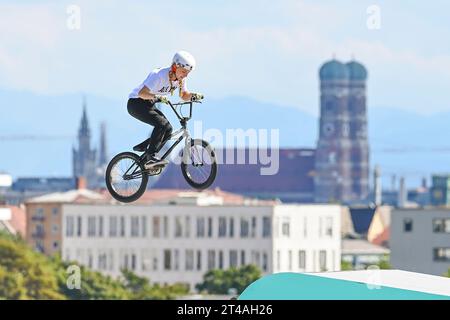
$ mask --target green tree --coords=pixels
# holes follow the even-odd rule
[[[445,277],[449,277],[450,279],[450,267],[447,271],[448,272],[446,272],[442,275]]]
[[[211,294],[227,294],[232,287],[240,294],[252,283],[261,277],[261,271],[254,265],[246,265],[239,268],[231,268],[226,270],[214,269],[207,272],[203,278],[203,282],[196,286],[197,290],[203,292],[207,292]]]
[[[1,233],[0,238],[0,297],[8,299],[62,299],[66,298],[59,291],[57,278],[51,264],[46,257],[35,252],[28,248],[24,242],[16,238]]]
[[[122,277],[118,279],[113,278],[91,270],[83,266],[79,266],[80,287],[70,289],[67,282],[70,275],[66,272],[71,265],[79,265],[75,262],[68,262],[62,261],[59,255],[49,257],[34,251],[21,239],[4,233],[0,233],[0,299],[133,299],[173,299],[178,296],[188,294],[188,289],[186,285],[178,284],[168,286],[150,285],[148,278],[140,277],[130,271],[122,270]]]
[[[341,263],[341,271],[346,271],[353,270],[353,267],[351,262],[349,262],[342,260]]]
[[[389,256],[387,255],[385,255],[380,261],[377,265],[380,269],[392,269],[392,265],[391,267],[389,260]]]

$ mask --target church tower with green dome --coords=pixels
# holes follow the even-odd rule
[[[362,65],[355,61],[344,64],[334,59],[323,64],[319,71],[320,81],[320,107],[319,136],[317,145],[315,165],[315,202],[335,202],[351,203],[366,199],[368,194],[368,151],[366,105],[366,87],[367,71]]]

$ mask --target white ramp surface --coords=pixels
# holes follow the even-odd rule
[[[324,277],[357,282],[366,284],[372,286],[382,286],[401,289],[421,292],[433,294],[450,296],[450,278],[399,270],[380,270],[374,269],[372,270],[348,271],[316,273],[306,273],[306,274]]]

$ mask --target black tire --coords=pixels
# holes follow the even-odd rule
[[[148,176],[143,165],[140,161],[140,157],[132,152],[124,152],[117,155],[110,161],[106,170],[105,179],[107,188],[113,198],[121,202],[129,203],[135,201],[140,198],[145,191],[147,186],[148,180]],[[138,166],[141,173],[140,183],[138,188],[134,192],[129,195],[123,195],[118,193],[113,185],[112,178],[112,170],[119,162],[125,159],[129,159],[134,161],[134,165]]]
[[[203,181],[199,182],[194,180],[188,170],[190,163],[184,163],[184,161],[181,162],[181,170],[184,177],[188,184],[192,187],[199,190],[203,190],[209,187],[214,181],[216,177],[217,173],[217,162],[215,152],[209,143],[203,140],[199,139],[191,139],[191,147],[195,146],[195,145],[203,147],[209,156],[211,161],[211,170],[208,177]],[[183,160],[183,153],[181,156]]]

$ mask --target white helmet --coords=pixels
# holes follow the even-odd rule
[[[196,63],[194,57],[189,53],[185,51],[178,51],[174,56],[172,62],[176,65],[191,71],[195,68]]]

